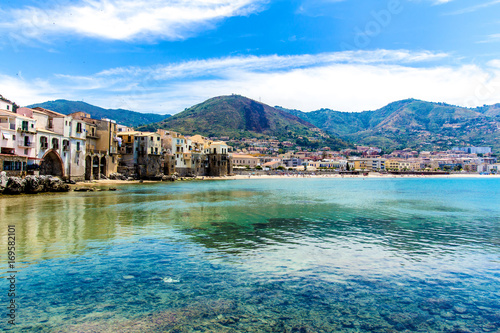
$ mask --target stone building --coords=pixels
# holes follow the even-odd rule
[[[229,148],[225,142],[219,141],[214,142],[208,142],[205,146],[205,154],[206,158],[205,163],[205,174],[208,176],[226,176],[232,174],[232,160],[229,154]]]
[[[117,135],[117,127],[116,122],[108,119],[103,119],[99,120],[91,118],[90,115],[84,112],[71,113],[70,116],[85,123],[86,141],[85,164],[85,180],[100,179],[102,176],[107,177],[112,173],[117,172],[118,162],[118,151],[119,141]]]
[[[157,133],[132,131],[134,132],[118,132],[118,136],[122,142],[120,150],[121,157],[117,171],[128,176],[135,176],[142,179],[153,178],[164,172],[164,164],[161,141],[161,136]]]

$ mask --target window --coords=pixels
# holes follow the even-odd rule
[[[59,149],[59,140],[57,138],[53,138],[52,141],[52,149],[56,149],[55,150]]]
[[[26,121],[22,121],[22,130],[24,131],[28,131],[28,122]]]
[[[8,111],[10,106],[8,105],[7,105],[6,108]]]
[[[81,133],[82,131],[82,124],[78,122],[76,127],[76,131],[77,133]]]
[[[28,149],[24,149],[24,155],[28,155]]]
[[[68,151],[69,149],[69,140],[63,140],[63,151]]]
[[[14,135],[12,136],[13,140],[16,140],[16,135]]]
[[[151,154],[155,153],[154,152],[153,147],[151,147]]]
[[[76,145],[76,151],[79,152],[80,150],[80,142],[77,142]]]
[[[24,146],[27,147],[31,146],[30,138],[27,136],[25,136],[24,139]]]
[[[15,161],[4,161],[3,168],[3,170],[8,171],[17,171],[26,170],[26,164],[25,162]]]
[[[47,137],[43,136],[41,137],[40,138],[40,147],[43,151],[44,150],[48,148],[48,142]]]
[[[157,137],[157,141],[160,141],[160,137]]]

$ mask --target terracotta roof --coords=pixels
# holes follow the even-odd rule
[[[8,111],[0,110],[0,115],[5,115],[23,119],[34,121],[34,119],[32,118],[26,117],[16,113],[10,112]]]
[[[66,117],[66,115],[50,110],[42,108],[43,107],[36,107],[32,109],[35,110],[36,110],[46,114],[50,116],[57,117]]]

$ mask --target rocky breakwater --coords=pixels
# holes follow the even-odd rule
[[[0,193],[12,195],[25,193],[30,194],[45,192],[67,192],[70,190],[70,186],[57,177],[49,176],[26,176],[25,178],[15,177],[7,177],[3,171],[0,175]]]

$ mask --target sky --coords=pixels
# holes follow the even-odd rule
[[[46,0],[10,1],[0,0],[0,94],[22,106],[57,99],[76,100],[107,108],[117,108],[162,114],[174,114],[214,96],[238,94],[275,106],[310,111],[326,108],[349,112],[374,110],[394,101],[409,98],[473,107],[500,102],[500,0],[164,0]]]

